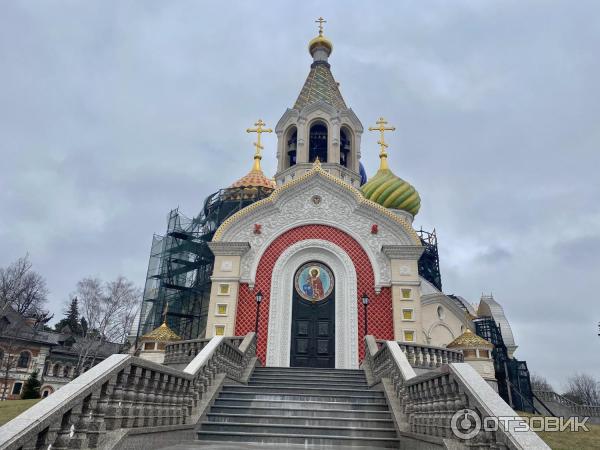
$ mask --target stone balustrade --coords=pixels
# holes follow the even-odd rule
[[[572,415],[579,416],[600,417],[600,406],[579,404],[553,391],[546,391],[534,390],[535,396],[543,402],[556,403],[568,409],[568,410]]]
[[[399,347],[403,351],[412,367],[420,369],[434,369],[445,364],[464,361],[463,355],[461,351],[440,347],[412,343],[398,342]],[[382,347],[385,341],[381,340],[377,340],[378,349]]]
[[[173,367],[184,367],[198,355],[211,339],[195,339],[175,342],[166,345],[164,364]],[[236,336],[234,337],[224,337],[224,339],[234,346],[239,347],[246,336]]]
[[[365,336],[366,352],[363,367],[371,383],[390,382],[392,395],[398,400],[401,418],[395,417],[399,430],[413,437],[420,436],[442,440],[458,440],[452,429],[453,417],[461,411],[471,410],[481,421],[488,417],[517,417],[516,412],[509,407],[487,383],[469,364],[456,362],[445,364],[430,372],[417,376],[404,350],[395,341],[376,342],[373,336]],[[511,422],[506,428],[502,426],[496,431],[479,432],[473,438],[462,442],[470,447],[477,448],[516,449],[550,449],[536,434],[530,431],[514,431],[520,422]]]
[[[238,346],[223,337],[215,337],[203,343],[203,347],[184,370],[177,370],[136,357],[118,354],[111,356],[69,383],[51,396],[43,400],[0,428],[0,449],[15,450],[85,448],[112,448],[131,428],[189,424],[196,422],[199,416],[199,403],[206,400],[207,392],[218,374],[223,374],[239,382],[256,355],[256,335],[250,332]]]

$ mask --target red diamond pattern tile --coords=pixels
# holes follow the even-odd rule
[[[273,241],[262,256],[257,271],[254,291],[250,291],[248,284],[240,284],[236,323],[236,335],[242,335],[254,330],[256,315],[255,294],[259,288],[263,294],[263,300],[260,307],[260,316],[258,334],[258,355],[263,365],[266,358],[271,277],[275,263],[284,250],[297,242],[310,239],[320,239],[327,240],[341,247],[349,256],[353,262],[357,273],[357,291],[359,298],[365,291],[371,300],[368,307],[368,331],[378,339],[394,340],[391,288],[382,288],[380,294],[376,294],[374,288],[374,276],[372,267],[366,253],[359,243],[353,238],[339,229],[325,225],[305,225],[290,230],[280,236]],[[357,297],[359,330],[358,335],[360,361],[364,356],[364,345],[363,336],[364,312],[361,300]]]

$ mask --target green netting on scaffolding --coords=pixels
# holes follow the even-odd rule
[[[168,224],[165,234],[153,236],[141,311],[138,337],[151,331],[162,324],[165,318],[169,327],[184,339],[204,338],[211,286],[210,277],[213,271],[214,257],[207,244],[212,238],[218,227],[231,215],[249,205],[270,195],[273,190],[268,188],[253,187],[251,188],[222,189],[206,198],[202,211],[193,219],[185,216],[177,209],[171,210],[168,216]]]

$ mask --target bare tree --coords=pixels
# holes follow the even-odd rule
[[[582,373],[578,373],[568,378],[567,383],[567,390],[563,395],[576,403],[589,405],[600,406],[600,382],[592,376]]]
[[[27,316],[35,315],[40,313],[47,299],[48,292],[45,279],[38,273],[34,271],[28,255],[18,259],[5,268],[0,268],[0,303],[11,306],[20,314]]]
[[[101,347],[108,342],[122,344],[125,340],[135,317],[140,304],[141,290],[123,276],[119,276],[116,280],[104,283],[98,278],[84,278],[78,282],[76,292],[79,302],[82,320],[85,324],[82,328],[82,336],[78,339],[74,346],[78,353],[77,373],[81,373],[82,369],[87,365],[92,365]]]
[[[554,390],[550,383],[548,382],[546,378],[540,375],[532,373],[530,377],[531,387],[534,391],[552,391]]]

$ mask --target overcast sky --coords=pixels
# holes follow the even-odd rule
[[[61,1],[2,1],[0,21],[0,267],[29,252],[35,268],[48,279],[51,307],[58,315],[77,281],[88,274],[110,280],[121,273],[143,286],[152,234],[164,232],[168,210],[179,206],[189,217],[197,214],[206,195],[231,183],[250,170],[253,138],[244,132],[260,116],[272,127],[294,102],[312,63],[306,45],[316,33],[315,18],[323,14],[334,49],[330,62],[346,101],[367,128],[382,114],[398,129],[388,137],[391,169],[417,187],[423,202],[414,226],[438,231],[444,290],[477,302],[482,292],[491,293],[504,306],[519,346],[516,356],[527,361],[531,371],[543,374],[558,386],[574,370],[600,375],[599,299],[600,287],[600,3],[595,1],[417,1],[339,2]],[[377,168],[376,134],[363,136],[363,163],[371,176]],[[267,136],[263,168],[272,175],[275,167],[275,137]]]

